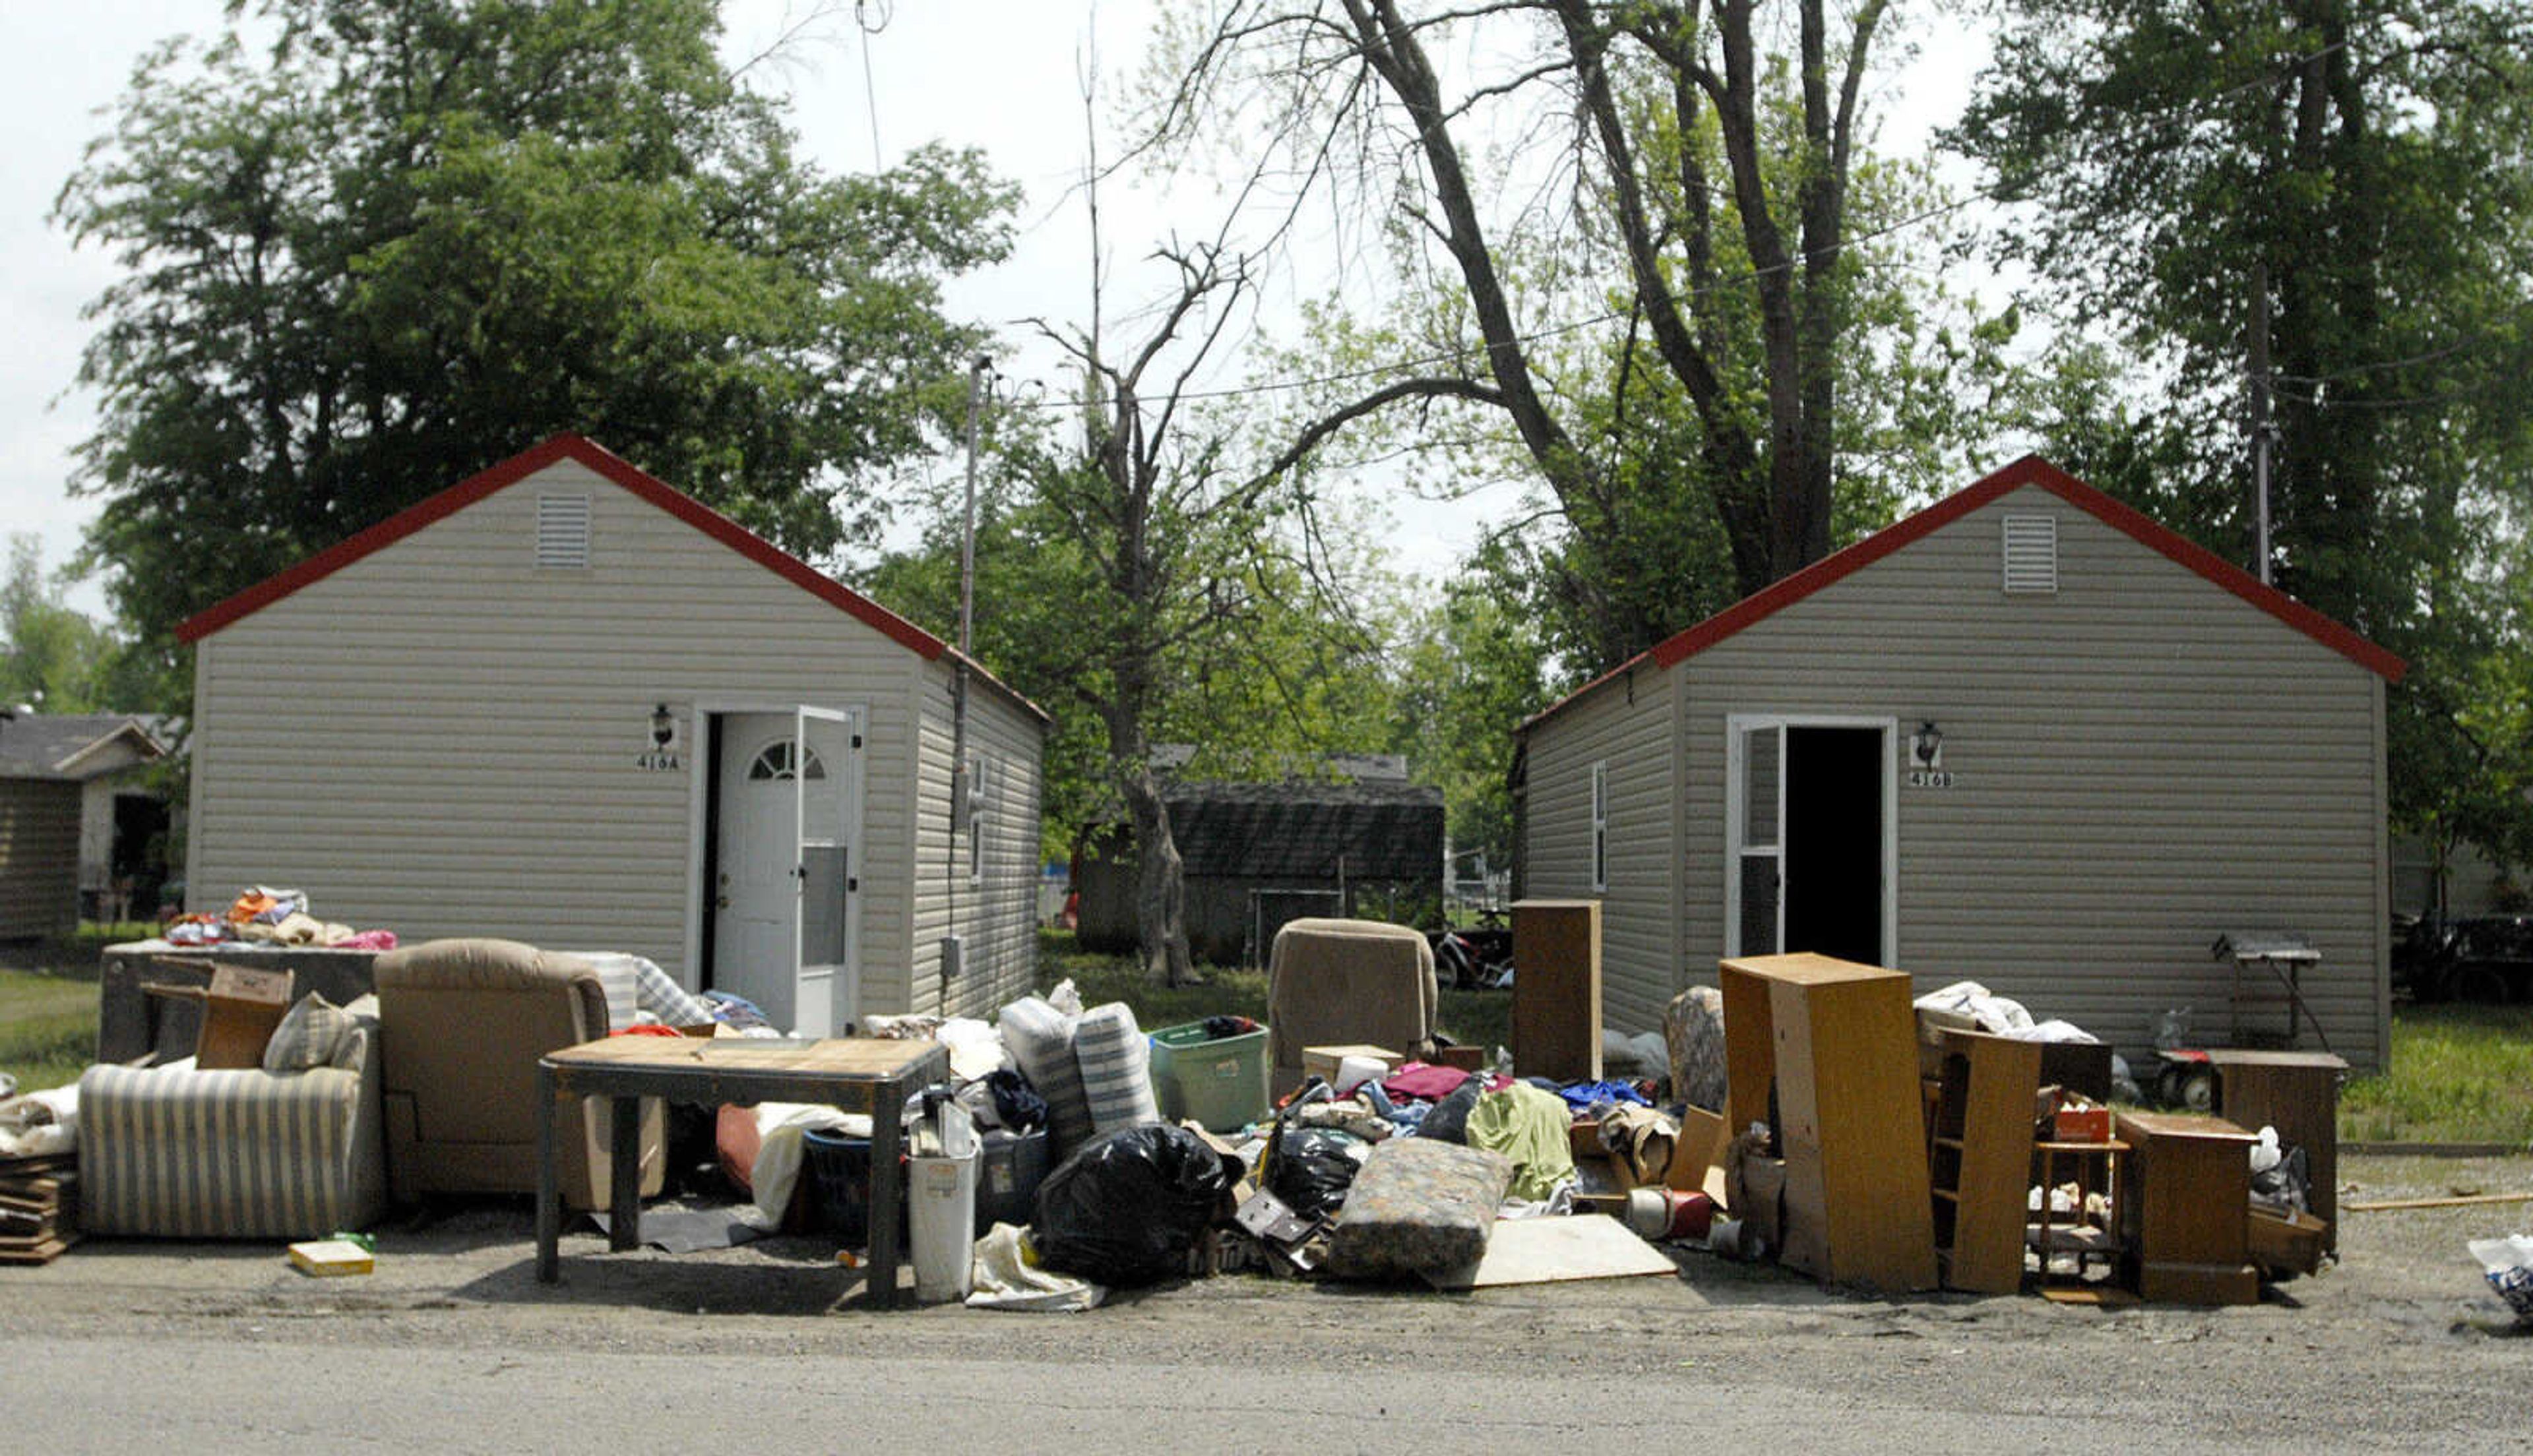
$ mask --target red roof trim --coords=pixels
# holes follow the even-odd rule
[[[499,491],[567,458],[580,464],[878,630],[929,662],[947,652],[947,644],[698,501],[669,486],[581,436],[564,433],[495,465],[183,621],[177,628],[178,640],[191,644]]]
[[[2247,572],[2035,455],[2026,455],[1948,497],[1776,583],[1666,640],[1526,720],[1519,728],[1523,731],[1647,659],[1666,670],[2018,489],[2039,487],[2393,683],[2406,674],[2405,661],[2321,612],[2257,580]]]

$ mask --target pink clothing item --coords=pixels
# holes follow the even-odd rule
[[[1437,1101],[1452,1092],[1472,1074],[1459,1069],[1412,1061],[1403,1065],[1382,1082],[1383,1091],[1394,1101],[1421,1100]]]
[[[368,951],[387,951],[396,949],[398,944],[397,936],[392,930],[379,929],[360,932],[333,944],[329,949]]]

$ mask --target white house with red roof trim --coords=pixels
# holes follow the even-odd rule
[[[2295,1043],[2376,1067],[2388,1057],[2389,1005],[2385,688],[2405,670],[2394,656],[2041,460],[2030,456],[1644,652],[1518,728],[1520,893],[1603,901],[1606,1016],[1620,1030],[1659,1027],[1666,1001],[1733,956],[1809,950],[1912,971],[1921,992],[1967,978],[2142,1056],[2160,1012],[2188,1007],[2199,1042],[2275,1040],[2290,1030],[2285,987],[2243,983],[2211,946],[2225,932],[2279,929],[2308,937],[2321,959],[2302,972]]]
[[[395,930],[402,939],[497,934],[558,949],[619,950],[651,957],[691,990],[731,990],[802,1034],[826,1034],[871,1013],[984,1012],[1031,985],[1044,714],[940,640],[585,438],[565,434],[481,473],[181,624],[197,653],[188,879],[193,909],[216,908],[249,883],[304,888],[323,919]],[[973,791],[953,786],[964,755]]]

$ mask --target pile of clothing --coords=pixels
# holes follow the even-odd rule
[[[398,942],[393,930],[358,930],[343,923],[322,921],[314,915],[305,891],[257,885],[244,890],[221,914],[197,913],[180,916],[166,926],[162,937],[174,945],[194,947],[234,943],[307,946],[355,951],[394,950]]]

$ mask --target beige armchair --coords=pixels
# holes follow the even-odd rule
[[[549,1051],[605,1036],[611,1032],[609,974],[588,961],[502,939],[454,939],[429,942],[382,955],[374,964],[383,1052],[383,1102],[389,1192],[399,1203],[433,1193],[535,1193],[537,1186],[536,1064]],[[559,1170],[563,1200],[570,1208],[597,1209],[609,1206],[611,1112],[603,1100],[558,1110]],[[643,1103],[641,1194],[659,1193],[665,1173],[661,1105],[653,1098]],[[628,980],[612,999],[632,1006],[629,968],[611,972]]]
[[[365,997],[346,1008],[352,1024],[325,1065],[282,1074],[256,1068],[200,1070],[190,1057],[164,1067],[91,1066],[80,1081],[82,1228],[91,1234],[184,1238],[301,1239],[369,1225],[384,1208],[385,1183],[381,1135],[381,1073],[374,1003]]]

